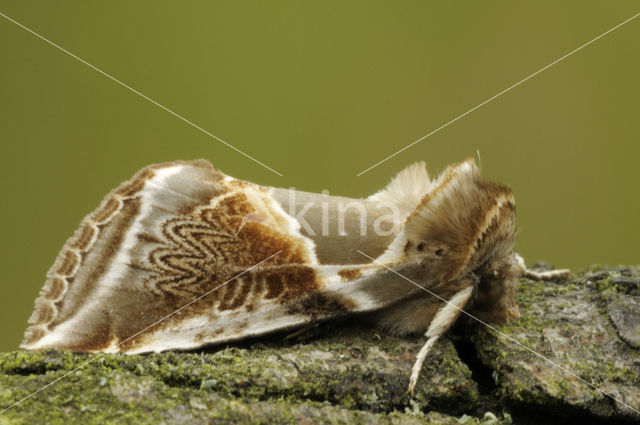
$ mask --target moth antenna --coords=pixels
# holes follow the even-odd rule
[[[528,269],[525,264],[523,257],[516,253],[515,256],[518,263],[522,271],[522,276],[535,280],[553,280],[564,277],[570,275],[571,271],[568,269],[559,269],[541,272],[538,272]]]
[[[429,352],[440,336],[446,332],[455,322],[460,313],[471,297],[474,289],[473,284],[456,293],[436,314],[430,324],[425,335],[429,338],[418,354],[411,373],[407,395],[413,395],[416,384],[424,362]]]
[[[569,269],[558,269],[549,271],[541,272],[537,272],[526,268],[523,276],[530,278],[534,280],[553,280],[567,276],[571,273]]]
[[[481,158],[480,151],[481,150],[477,149],[478,165],[479,168],[482,169],[482,163]]]

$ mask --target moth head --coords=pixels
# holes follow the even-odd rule
[[[515,287],[517,277],[523,273],[513,251],[517,231],[515,225],[515,204],[512,191],[506,186],[486,180],[473,160],[469,159],[461,163],[450,166],[433,183],[433,189],[428,192],[404,224],[407,241],[405,252],[413,261],[418,262],[438,285],[471,276],[478,281],[475,308],[488,319],[500,320],[518,314],[515,302]]]
[[[485,321],[504,322],[511,318],[516,318],[520,316],[516,300],[517,279],[524,273],[516,254],[497,257],[487,262],[476,269],[473,274],[477,279],[478,283],[476,287],[475,295],[471,314]]]

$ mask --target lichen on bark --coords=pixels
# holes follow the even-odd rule
[[[426,361],[414,398],[405,395],[411,367],[424,339],[418,336],[404,338],[389,336],[354,318],[324,325],[319,333],[306,342],[290,342],[277,335],[228,347],[215,347],[199,352],[172,352],[143,355],[87,355],[56,351],[0,353],[0,408],[5,408],[55,380],[63,378],[1,415],[1,423],[300,423],[467,423],[532,423],[570,418],[595,421],[624,421],[640,423],[640,416],[632,409],[640,409],[640,350],[637,343],[638,304],[640,299],[640,267],[615,268],[594,266],[559,282],[537,282],[521,279],[518,294],[522,317],[492,330],[465,318],[437,345]],[[620,403],[588,385],[584,381],[615,397]],[[538,354],[512,342],[511,337]]]

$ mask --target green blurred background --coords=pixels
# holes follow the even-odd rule
[[[16,349],[47,271],[61,246],[85,214],[95,208],[104,194],[147,164],[176,159],[206,158],[227,174],[262,184],[360,197],[378,190],[396,172],[413,161],[424,159],[433,172],[480,151],[485,175],[510,185],[516,193],[521,234],[517,248],[531,264],[539,258],[575,270],[592,263],[639,264],[639,181],[640,17],[359,178],[357,173],[640,11],[637,1],[529,2],[523,4],[510,1],[426,2],[171,2],[1,1],[0,11],[161,103],[282,173],[282,178],[238,154],[1,17],[0,116],[2,270],[0,350]]]

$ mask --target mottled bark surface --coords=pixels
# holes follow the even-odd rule
[[[284,341],[280,335],[231,347],[216,347],[204,352],[91,356],[52,351],[0,353],[0,408],[6,407],[62,376],[66,377],[1,415],[0,425],[18,423],[148,423],[152,424],[301,423],[495,424],[566,423],[570,419],[599,423],[640,422],[640,387],[640,267],[594,267],[555,283],[521,280],[518,294],[522,317],[492,330],[469,319],[461,320],[447,338],[440,340],[427,360],[413,399],[405,394],[411,367],[424,340],[421,336],[402,338],[389,336],[356,319],[322,325],[304,341]],[[511,337],[577,376],[572,375],[512,341]],[[590,387],[583,380],[616,397],[622,404]]]

